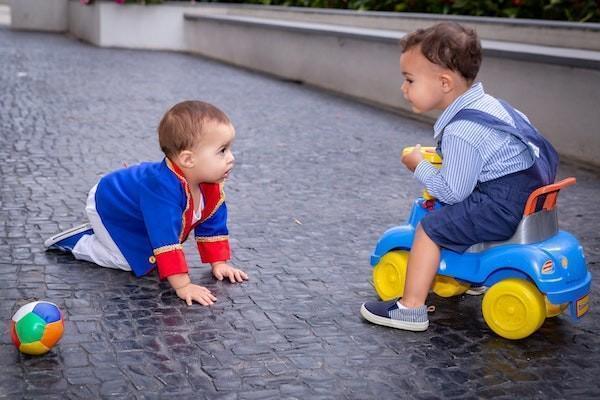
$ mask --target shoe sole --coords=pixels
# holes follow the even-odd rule
[[[86,223],[81,225],[80,225],[59,233],[51,237],[44,242],[44,245],[47,250],[49,248],[58,242],[66,238],[79,233],[83,232],[92,228],[90,223]]]
[[[423,322],[408,322],[396,320],[390,318],[386,318],[373,314],[362,304],[360,312],[362,316],[366,320],[375,324],[394,328],[399,329],[418,332],[421,331],[425,331],[429,325],[429,321]]]

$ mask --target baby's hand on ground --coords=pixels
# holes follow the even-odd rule
[[[193,301],[195,301],[205,306],[213,304],[217,299],[210,291],[210,290],[204,287],[190,283],[180,288],[176,289],[176,294],[190,306],[192,305]]]
[[[411,152],[401,157],[401,161],[410,171],[414,172],[419,163],[424,159],[421,153],[421,145],[417,144]]]
[[[221,280],[228,277],[231,283],[242,282],[248,279],[248,275],[243,271],[239,269],[235,268],[229,264],[224,262],[218,263],[212,263],[212,272],[216,279]]]

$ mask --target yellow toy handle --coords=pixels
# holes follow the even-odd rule
[[[442,159],[436,151],[436,147],[420,147],[420,151],[424,159],[433,164],[437,168],[441,168]],[[402,152],[402,157],[414,150],[416,146],[410,146],[404,148]]]
[[[420,147],[420,151],[424,159],[429,162],[435,167],[439,169],[442,167],[442,159],[436,151],[436,147]],[[411,146],[403,148],[402,155],[403,157],[414,150],[416,146]],[[430,195],[426,189],[423,189],[422,197],[426,200],[430,200],[435,198]]]

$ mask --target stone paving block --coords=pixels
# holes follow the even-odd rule
[[[563,316],[547,320],[540,330],[523,341],[511,342],[492,334],[481,317],[481,298],[461,296],[445,300],[432,295],[427,302],[437,308],[425,333],[402,332],[368,324],[357,314],[362,301],[375,299],[368,258],[378,238],[388,227],[402,223],[421,187],[399,161],[400,148],[413,143],[433,144],[429,125],[311,88],[186,54],[96,48],[63,35],[13,31],[0,28],[0,275],[0,313],[6,323],[19,306],[39,298],[56,302],[65,314],[65,336],[51,352],[41,357],[22,356],[13,346],[7,328],[0,338],[0,398],[15,399],[271,399],[389,399],[560,398],[600,399],[599,279],[600,267],[600,210],[592,201],[600,195],[600,173],[561,163],[559,177],[576,176],[579,183],[560,194],[560,227],[575,234],[582,243],[593,279],[590,314],[576,325]],[[250,280],[240,286],[214,280],[189,240],[184,246],[194,281],[211,289],[219,299],[213,307],[187,306],[154,274],[142,278],[75,260],[69,255],[44,251],[42,243],[50,235],[85,221],[84,205],[88,190],[104,173],[128,163],[161,159],[155,128],[166,108],[183,99],[202,99],[214,103],[230,115],[238,133],[234,147],[237,166],[226,186],[233,263],[249,272]]]

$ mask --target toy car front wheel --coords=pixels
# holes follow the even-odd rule
[[[483,317],[490,328],[499,335],[508,339],[522,339],[534,333],[544,322],[546,315],[546,306],[544,297],[532,282],[520,279],[512,278],[498,282],[488,290],[483,299],[482,305]]]
[[[408,251],[396,250],[387,253],[380,259],[379,263],[374,266],[373,271],[373,282],[377,293],[381,299],[385,301],[394,299],[402,296],[405,286],[408,257]]]

